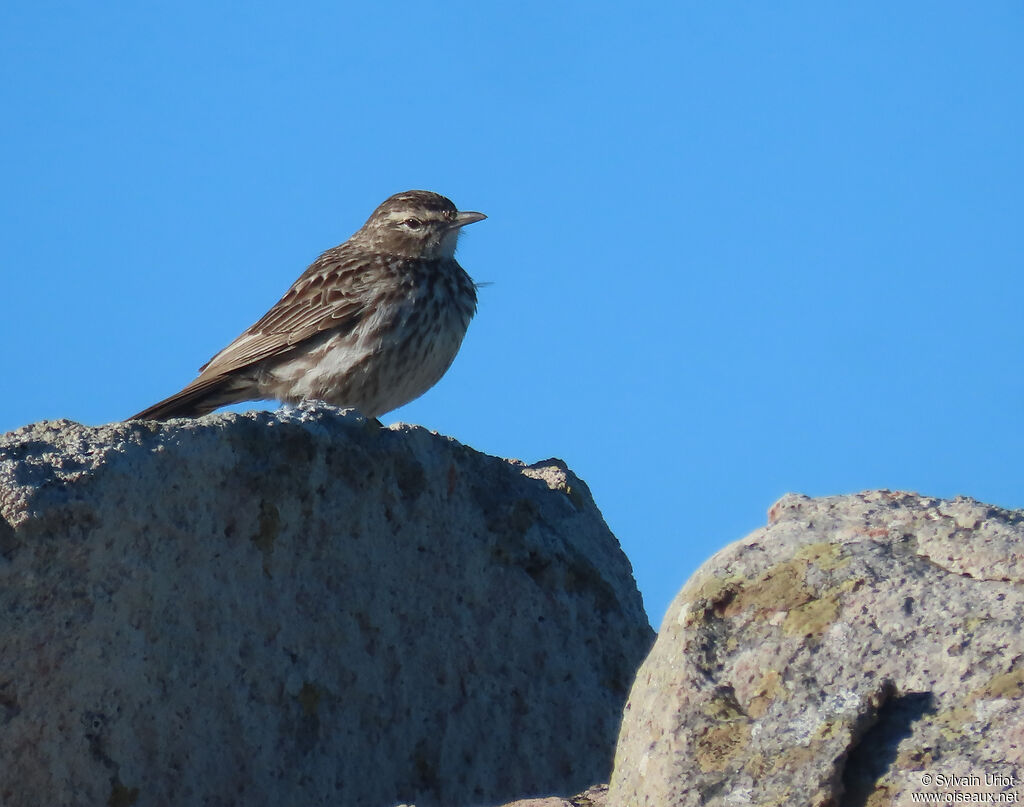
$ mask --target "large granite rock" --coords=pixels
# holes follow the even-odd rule
[[[607,804],[616,807],[696,805],[791,805],[859,807],[984,801],[987,792],[1004,801],[1021,801],[1024,786],[1024,511],[1010,512],[966,499],[945,501],[882,491],[815,500],[787,495],[770,510],[770,525],[715,555],[683,588],[666,616],[654,649],[640,670],[627,706]]]
[[[633,675],[653,639],[627,562],[584,485],[557,460],[529,466],[486,456],[417,427],[384,427],[326,406],[276,413],[228,414],[162,424],[132,422],[91,428],[65,421],[35,424],[0,437],[0,805],[361,805],[479,805],[544,793],[573,793],[607,778],[621,711]]]

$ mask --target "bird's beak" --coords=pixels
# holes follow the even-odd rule
[[[478,212],[468,211],[459,211],[452,223],[452,228],[460,228],[466,225],[471,224],[486,219],[486,215]]]

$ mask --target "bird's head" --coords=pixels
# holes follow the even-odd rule
[[[453,203],[445,197],[429,191],[412,190],[392,195],[378,207],[351,240],[359,242],[371,251],[411,258],[432,259],[450,258],[454,255],[461,227],[487,218],[483,213],[465,211],[459,212]]]

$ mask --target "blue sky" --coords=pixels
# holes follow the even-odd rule
[[[421,423],[489,453],[532,461],[559,455],[585,479],[630,558],[654,625],[686,578],[713,552],[763,524],[770,503],[789,490],[818,496],[883,487],[1024,507],[1024,227],[1024,6],[1018,2],[700,3],[602,4],[56,3],[7,0],[0,9],[0,257],[4,291],[0,431],[61,416],[93,425],[120,419],[184,386],[200,365],[266,310],[320,251],[346,239],[386,195],[410,188],[433,189],[491,217],[466,231],[459,258],[477,281],[489,281],[460,356],[437,388],[383,420]]]

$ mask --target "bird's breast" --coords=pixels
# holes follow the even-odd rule
[[[339,406],[357,408],[371,418],[384,414],[422,395],[442,377],[456,356],[476,308],[475,285],[454,260],[409,268],[395,282],[378,284],[375,298],[367,302],[359,323],[350,330],[328,331],[305,351],[299,351],[266,373],[268,392],[282,400],[320,399]]]

